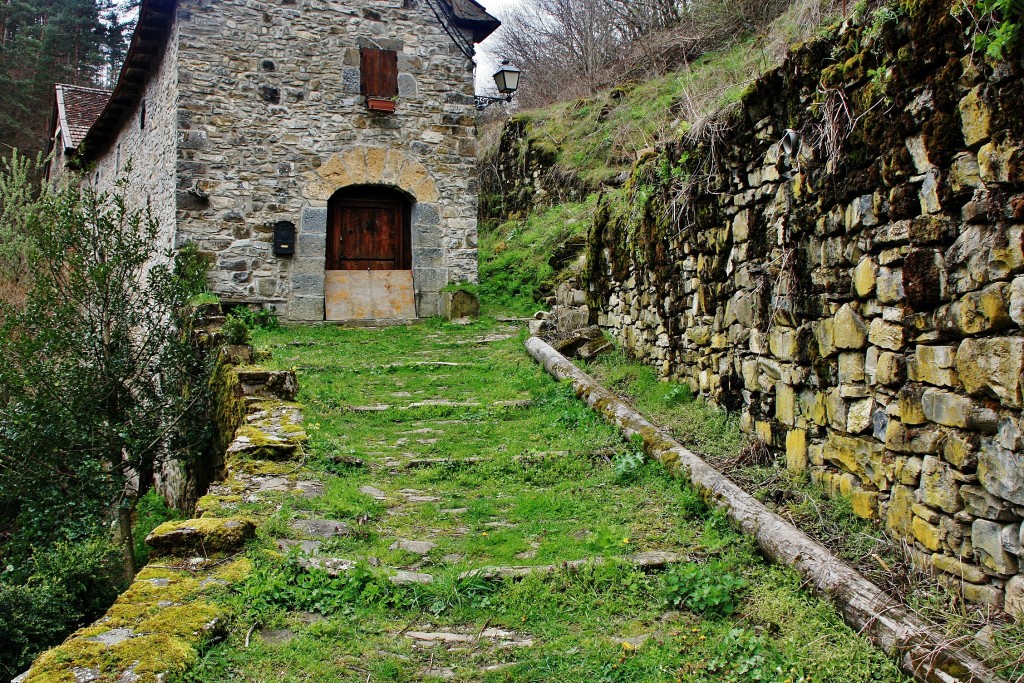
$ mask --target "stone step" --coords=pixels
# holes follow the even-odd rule
[[[403,570],[398,570],[388,578],[391,582],[397,585],[422,584],[428,584],[432,583],[433,579],[432,575]]]
[[[446,646],[475,645],[482,640],[490,641],[500,647],[531,647],[535,644],[532,638],[525,637],[515,632],[503,629],[490,627],[484,629],[476,634],[442,631],[410,631],[403,634],[406,638],[413,640],[415,645],[428,646],[441,645]]]
[[[531,399],[519,399],[517,400],[504,400],[492,402],[490,406],[501,408],[524,408],[533,406],[535,402]]]
[[[289,526],[292,530],[302,535],[320,538],[334,538],[352,535],[352,530],[346,523],[335,520],[325,519],[307,519],[305,520],[296,520]]]
[[[494,334],[467,340],[460,340],[452,342],[452,346],[481,345],[487,345],[495,342],[504,341],[518,335],[513,334]]]
[[[411,403],[398,409],[403,410],[409,410],[433,407],[447,407],[470,408],[482,407],[482,403],[475,401],[455,401],[444,399],[428,399],[423,401]]]
[[[382,491],[370,485],[365,485],[359,488],[360,492],[373,498],[376,500],[383,501],[387,499],[387,495]]]
[[[429,541],[424,541],[400,539],[392,544],[389,548],[391,550],[400,550],[423,556],[428,554],[432,549],[436,547],[436,543]]]
[[[407,502],[418,503],[431,503],[440,502],[441,498],[437,496],[427,494],[421,490],[413,489],[403,489],[399,492],[406,500]]]
[[[588,565],[598,565],[613,561],[618,561],[630,564],[637,568],[656,569],[690,560],[689,556],[669,551],[647,551],[615,558],[596,557],[564,562],[552,565],[514,566],[488,566],[465,571],[458,575],[460,579],[478,577],[489,579],[521,578],[534,574],[550,574],[558,571],[578,569]]]
[[[470,457],[466,458],[417,458],[406,461],[403,465],[408,469],[418,469],[436,466],[448,465],[449,466],[455,465],[462,466],[476,464],[483,462],[487,462],[490,458],[478,457]]]
[[[165,555],[169,554],[230,552],[238,550],[250,539],[254,536],[255,525],[252,520],[245,518],[202,518],[189,520],[165,522],[154,529],[144,541],[154,550],[154,555]]]

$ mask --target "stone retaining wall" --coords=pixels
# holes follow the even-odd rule
[[[589,245],[589,304],[605,327],[632,353],[656,366],[664,377],[685,382],[722,406],[742,412],[742,428],[783,452],[789,467],[852,499],[855,514],[880,519],[892,534],[907,541],[917,562],[956,582],[965,596],[1024,616],[1024,575],[1020,574],[1024,485],[1022,372],[1024,365],[1024,129],[1019,55],[998,63],[970,53],[962,27],[942,0],[928,0],[898,11],[897,21],[869,17],[846,25],[828,38],[804,45],[712,121],[640,162],[628,186],[632,194],[629,206],[606,201],[599,210]],[[782,143],[788,128],[797,149],[788,155]]]
[[[195,519],[164,523],[145,540],[153,549],[150,564],[143,568],[102,618],[72,634],[64,643],[41,654],[30,669],[11,683],[48,683],[52,681],[125,681],[155,683],[185,672],[208,641],[222,635],[230,614],[211,594],[248,577],[252,565],[242,552],[245,543],[252,538],[263,513],[250,517],[239,516],[237,509],[239,502],[258,502],[264,497],[320,486],[306,470],[290,461],[300,455],[305,436],[299,406],[290,402],[298,389],[294,373],[225,365],[222,373],[234,377],[224,385],[230,389],[218,397],[223,406],[219,417],[238,416],[225,454],[225,479],[199,502]]]

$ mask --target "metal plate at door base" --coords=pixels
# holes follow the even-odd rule
[[[325,276],[325,320],[332,321],[400,320],[416,318],[412,270],[327,270]]]

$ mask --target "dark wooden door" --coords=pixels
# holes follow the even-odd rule
[[[410,227],[410,208],[408,200],[396,191],[385,188],[361,187],[339,191],[330,201],[326,270],[411,270]]]

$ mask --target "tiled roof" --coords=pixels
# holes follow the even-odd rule
[[[453,0],[452,4],[457,17],[469,20],[491,22],[496,21],[495,18],[488,14],[485,8],[473,0]]]
[[[105,107],[111,95],[110,91],[67,84],[57,84],[55,87],[59,121],[65,148],[77,148]]]
[[[501,25],[499,20],[489,14],[484,7],[474,0],[446,0],[451,7],[456,22],[471,30],[474,36],[474,42],[481,42]]]

